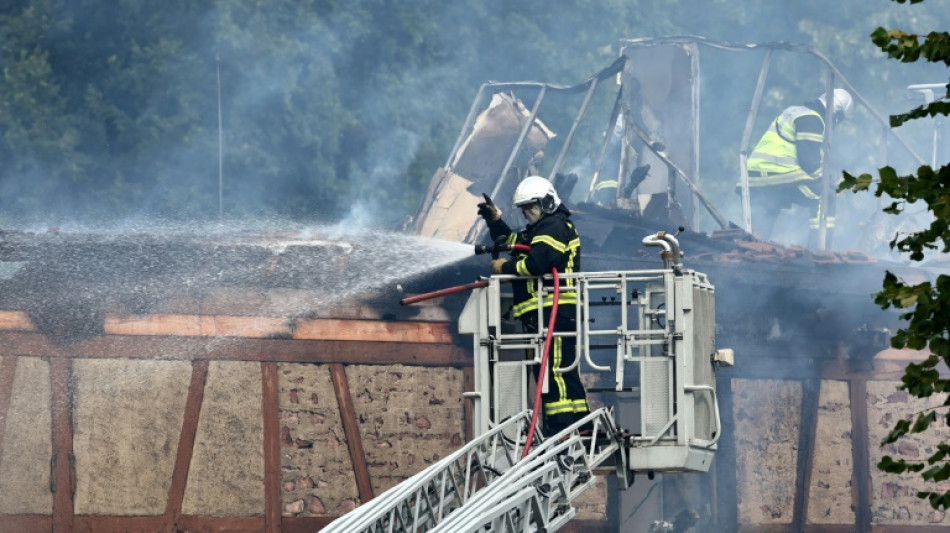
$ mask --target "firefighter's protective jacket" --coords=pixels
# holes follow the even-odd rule
[[[810,106],[793,106],[784,110],[782,114],[776,118],[754,148],[747,161],[750,187],[761,187],[815,181],[821,178],[821,146],[824,140],[825,124],[819,111]],[[805,160],[803,151],[807,151],[815,155]]]
[[[545,215],[535,224],[529,224],[523,231],[514,233],[502,219],[488,223],[491,236],[495,242],[503,235],[509,244],[530,244],[529,253],[520,253],[502,265],[502,273],[526,276],[540,276],[551,272],[552,267],[566,274],[580,271],[580,239],[574,224],[569,220],[570,212],[562,205],[553,213]],[[545,432],[553,435],[590,412],[584,388],[577,370],[562,373],[560,369],[572,366],[576,358],[576,347],[573,341],[565,342],[562,336],[556,335],[552,346],[551,363],[548,367],[546,379],[552,384],[542,395]],[[512,282],[514,302],[512,316],[534,324],[525,328],[537,331],[538,326],[532,313],[538,311],[538,290],[536,278],[519,280]],[[561,287],[555,331],[574,331],[576,327],[576,292],[563,290],[576,284],[574,280],[561,278]],[[553,304],[553,294],[547,294],[542,305],[549,309]],[[553,286],[553,280],[543,280],[546,285]]]
[[[550,273],[552,268],[557,268],[559,274],[578,272],[580,268],[580,239],[574,224],[569,220],[570,212],[561,204],[554,213],[544,215],[536,224],[529,224],[522,232],[513,232],[503,220],[492,221],[488,225],[492,239],[497,242],[498,237],[505,236],[507,244],[525,244],[530,246],[529,253],[518,253],[512,260],[505,263],[502,269],[502,273],[523,276],[539,276]],[[536,279],[514,282],[512,287],[515,304],[511,315],[516,318],[532,311],[537,311],[538,293]],[[572,309],[576,301],[575,293],[562,291],[559,296],[559,304]],[[561,288],[574,286],[574,279],[561,279]],[[549,294],[544,298],[544,307],[550,307],[553,302],[553,295]],[[545,285],[551,286],[554,281],[544,280]]]

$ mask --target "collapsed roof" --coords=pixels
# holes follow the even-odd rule
[[[871,302],[886,269],[912,279],[934,279],[939,269],[916,268],[877,259],[869,252],[828,250],[832,234],[817,234],[814,247],[766,242],[746,230],[749,224],[730,221],[705,192],[699,177],[700,47],[765,53],[743,141],[746,145],[772,51],[810,54],[827,70],[829,85],[843,84],[878,122],[887,123],[825,57],[809,47],[784,43],[745,45],[718,43],[693,36],[625,41],[619,59],[581,84],[568,86],[537,82],[495,82],[482,84],[446,164],[433,175],[428,191],[412,221],[412,230],[420,236],[476,244],[484,240],[487,230],[477,215],[477,205],[487,193],[498,206],[510,206],[515,184],[528,175],[544,175],[554,183],[562,199],[574,198],[569,204],[581,233],[585,270],[623,270],[656,267],[656,255],[640,242],[645,235],[678,229],[687,267],[708,273],[718,288],[721,344],[761,351],[770,343],[800,344],[809,357],[838,357],[844,338],[853,344],[858,336],[884,349],[890,331],[899,326],[895,313],[885,313]],[[599,137],[581,148],[595,151],[577,156],[577,138],[599,91],[607,86],[617,87],[606,123],[587,128]],[[558,129],[541,118],[558,115],[564,108],[577,109],[574,119],[554,118],[566,128]],[[598,197],[599,182],[615,181],[615,197]],[[571,158],[587,161],[583,175],[565,171]],[[517,210],[509,209],[503,215],[509,221],[521,220]],[[910,147],[892,131],[885,129],[917,159]],[[702,219],[713,221],[712,231],[702,231]]]

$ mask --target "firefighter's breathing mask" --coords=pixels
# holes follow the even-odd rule
[[[515,191],[513,197],[513,204],[521,209],[529,224],[534,224],[545,214],[555,213],[560,204],[560,200],[551,182],[541,176],[530,176],[521,181]]]
[[[526,204],[519,206],[528,224],[536,224],[544,214],[541,207],[540,203],[534,202],[535,203]]]

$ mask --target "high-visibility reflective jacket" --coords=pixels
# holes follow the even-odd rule
[[[594,189],[593,201],[598,205],[607,206],[614,204],[617,198],[617,193],[619,182],[615,179],[610,180],[602,180],[598,181]]]
[[[518,253],[512,260],[505,263],[502,269],[502,273],[523,276],[539,276],[550,273],[552,268],[557,268],[559,274],[571,273],[580,271],[580,240],[576,227],[569,219],[570,213],[562,204],[554,213],[543,216],[537,223],[528,225],[522,232],[513,232],[503,220],[499,219],[488,224],[493,242],[500,236],[505,236],[508,244],[526,244],[531,247],[529,253]],[[538,309],[538,292],[537,279],[512,282],[512,289],[515,303],[511,315],[515,318]],[[576,284],[574,279],[562,279],[559,305],[561,309],[573,309],[576,302],[576,292],[563,290]],[[544,298],[543,303],[544,307],[551,307],[553,303],[553,294],[548,293]],[[553,280],[544,280],[545,285],[553,287]]]
[[[775,119],[755,147],[747,160],[747,168],[749,175],[749,187],[769,186],[816,180],[821,177],[820,164],[814,173],[810,174],[803,169],[799,161],[796,143],[813,142],[820,146],[824,139],[824,122],[819,112],[809,107],[801,106],[791,106]],[[817,117],[820,131],[803,131],[803,128],[796,128],[796,120],[810,116]],[[819,148],[819,158],[821,153]]]

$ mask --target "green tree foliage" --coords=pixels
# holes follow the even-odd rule
[[[0,191],[8,208],[23,210],[39,210],[57,207],[44,205],[43,198],[52,195],[60,184],[73,183],[80,179],[88,159],[81,151],[81,134],[77,118],[68,111],[68,100],[51,63],[50,53],[41,43],[44,36],[62,30],[63,24],[56,21],[42,3],[18,2],[16,16],[0,12],[0,28],[4,29],[0,45],[0,65],[2,69],[0,80],[0,156],[5,174],[22,176],[19,180],[4,180]]]
[[[891,340],[892,347],[931,351],[931,355],[923,362],[909,364],[902,379],[901,388],[919,399],[939,394],[946,398],[938,408],[917,413],[915,419],[899,420],[881,445],[892,444],[909,434],[926,432],[941,418],[945,424],[950,424],[950,379],[940,376],[939,365],[950,365],[950,276],[941,273],[934,281],[909,284],[887,271],[883,284],[883,290],[875,296],[875,302],[886,309],[891,307],[902,310],[901,318],[908,321],[906,327],[899,330]],[[929,226],[917,232],[897,236],[889,243],[892,248],[908,254],[913,261],[923,261],[929,251],[950,252],[950,164],[937,169],[920,165],[916,174],[900,175],[891,167],[879,168],[877,181],[870,174],[852,175],[846,172],[839,190],[866,191],[875,183],[874,194],[878,197],[887,196],[893,201],[883,209],[888,214],[899,214],[909,206],[921,202],[934,217]],[[921,59],[950,66],[950,33],[935,31],[923,36],[878,27],[871,35],[872,41],[892,58],[911,63]],[[884,471],[894,473],[916,472],[927,483],[940,483],[950,479],[950,445],[940,442],[933,454],[921,461],[910,461],[885,455],[877,466]],[[943,99],[918,107],[907,113],[891,116],[891,125],[895,127],[914,119],[950,114],[950,101]],[[922,490],[916,494],[919,498],[928,500],[935,509],[950,509],[950,491]],[[907,0],[892,0],[902,4]],[[909,0],[917,4],[923,0]]]
[[[542,1],[533,0],[517,8],[500,1],[453,5],[438,1],[236,0],[171,0],[159,3],[91,0],[17,0],[0,6],[0,63],[4,69],[0,87],[0,157],[0,217],[5,224],[98,216],[193,218],[212,217],[218,213],[218,105],[222,113],[224,211],[234,217],[276,215],[301,219],[338,219],[357,204],[390,224],[411,211],[454,140],[475,89],[487,79],[554,79],[575,83],[609,62],[617,52],[609,46],[628,33],[632,13],[623,2],[585,3],[571,8],[575,28]],[[557,51],[566,38],[574,44],[568,52]]]
[[[358,206],[389,225],[415,210],[433,172],[444,162],[479,84],[489,80],[537,80],[569,85],[581,81],[615,60],[619,39],[690,34],[734,42],[804,41],[846,63],[846,74],[856,83],[886,79],[886,72],[855,55],[854,27],[874,16],[874,9],[858,3],[697,0],[523,0],[480,0],[471,2],[356,0],[171,0],[160,2],[126,0],[7,0],[0,9],[0,225],[21,225],[32,220],[46,224],[91,217],[215,218],[218,213],[218,105],[222,116],[224,212],[235,217],[276,215],[301,219],[337,220]],[[727,142],[742,129],[733,119],[754,86],[754,79],[738,79],[706,70],[703,96],[720,111],[702,119],[715,133],[708,135],[711,152],[728,153],[720,181],[731,191],[736,149]],[[817,69],[775,67],[769,82],[788,91],[810,81],[800,92],[811,97],[822,86]],[[790,95],[768,93],[763,112],[787,103]],[[560,117],[544,116],[543,120],[563,130]],[[936,8],[925,16],[938,20],[949,15]],[[572,114],[572,108],[553,106],[553,113]]]

